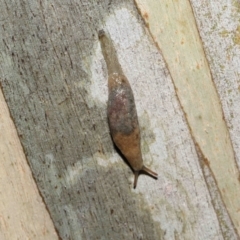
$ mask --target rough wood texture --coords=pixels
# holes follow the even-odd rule
[[[192,5],[205,51],[211,70],[212,76],[217,88],[222,105],[226,122],[228,126],[233,144],[237,162],[240,169],[240,109],[239,105],[240,101],[240,57],[240,26],[239,22],[240,16],[240,2],[236,0],[230,1],[219,0],[205,1],[200,2],[192,0]]]
[[[144,18],[151,18],[156,11],[165,10],[164,14],[157,14],[161,17],[151,23],[164,29],[164,34],[171,34],[173,26],[186,26],[182,37],[191,37],[200,43],[199,35],[189,27],[194,19],[189,5],[179,5],[179,1],[172,2],[167,8],[162,9],[157,0],[152,6],[145,6],[137,0],[137,7],[129,1],[58,1],[23,1],[21,3],[1,1],[1,53],[0,78],[5,97],[9,107],[34,176],[55,224],[62,239],[238,239],[236,230],[238,220],[224,203],[224,192],[219,190],[219,172],[204,164],[205,153],[199,142],[209,140],[209,137],[197,138],[189,129],[201,127],[200,120],[189,120],[189,112],[196,114],[199,109],[193,104],[187,105],[188,113],[184,107],[184,101],[189,102],[189,96],[194,96],[196,86],[187,85],[184,97],[175,86],[179,75],[174,75],[173,69],[186,73],[191,66],[181,63],[178,50],[174,51],[168,45],[174,46],[174,36],[168,35],[167,42],[158,49],[152,39],[139,14],[138,9]],[[97,34],[102,27],[108,32],[117,50],[118,57],[124,73],[130,82],[135,96],[142,138],[142,150],[144,161],[151,168],[156,170],[159,175],[158,181],[142,175],[135,191],[132,187],[133,176],[129,168],[115,151],[110,136],[106,116],[107,84],[107,71],[100,47]],[[204,58],[199,67],[204,72],[206,87],[212,89],[209,71],[207,73],[201,68],[209,66]],[[188,52],[189,57],[204,56],[203,48]],[[176,21],[169,25],[163,23],[167,14]],[[228,141],[228,129],[221,119],[220,128],[226,135]],[[176,14],[192,21],[190,25],[178,18]],[[234,173],[227,182],[231,185],[236,179]],[[218,100],[215,88],[212,96]],[[202,104],[203,117],[206,103]],[[233,163],[234,157],[230,157],[229,164]],[[227,153],[231,152],[227,141]],[[149,21],[149,29],[152,36],[151,27]],[[216,101],[217,109],[221,106]],[[191,47],[196,44],[190,41]],[[198,72],[198,65],[194,62],[196,68]]]
[[[187,120],[191,134],[196,146],[199,157],[205,163],[215,180],[223,201],[234,225],[240,235],[240,178],[235,156],[227,125],[223,116],[221,103],[216,90],[198,32],[195,21],[189,1],[169,2],[168,0],[158,3],[154,0],[136,0],[140,11],[147,22],[151,33],[157,45],[159,46],[168,65],[181,106]],[[155,24],[157,22],[161,22],[162,26]],[[212,192],[210,185],[209,186],[210,193]],[[205,179],[207,177],[205,172]]]
[[[43,202],[40,196],[28,165],[15,128],[9,115],[9,112],[1,91],[0,92],[0,169],[0,240],[33,239],[41,239],[43,240],[50,239],[54,240],[58,238],[52,222]]]

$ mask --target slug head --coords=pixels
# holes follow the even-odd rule
[[[141,172],[145,173],[150,176],[154,178],[155,179],[159,178],[158,177],[158,174],[154,172],[148,168],[143,165],[142,169],[139,171],[134,171],[134,189],[136,188],[139,175]]]

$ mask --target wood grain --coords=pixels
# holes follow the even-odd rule
[[[222,168],[212,171],[207,164],[203,164],[206,152],[200,143],[209,145],[206,151],[215,146],[203,128],[201,140],[191,130],[201,128],[207,116],[217,117],[214,121],[226,138],[227,145],[220,140],[219,148],[227,146],[221,161],[230,155],[228,166],[232,166],[234,158],[226,125],[222,119],[218,121],[222,113],[218,97],[214,88],[199,36],[196,32],[193,14],[189,7],[179,8],[179,1],[172,2],[169,8],[153,5],[155,12],[145,7],[145,12],[140,15],[134,2],[126,1],[72,1],[62,0],[9,2],[0,0],[1,5],[0,78],[5,98],[9,108],[34,177],[61,238],[66,239],[195,239],[238,239],[235,229],[237,219],[232,221],[234,215],[225,206],[214,177],[222,173]],[[139,179],[137,190],[132,189],[133,176],[131,171],[114,148],[107,125],[106,102],[108,94],[107,85],[107,70],[98,38],[98,32],[102,29],[106,30],[113,41],[124,74],[128,79],[133,89],[142,138],[141,145],[144,163],[159,174],[158,182],[144,175]],[[154,24],[163,26],[160,33],[164,32],[165,43],[157,49],[155,41],[141,17],[152,19]],[[181,89],[181,82],[176,85],[182,73],[188,75],[188,81]],[[205,115],[205,107],[208,101],[213,102],[208,109],[212,113],[212,105],[216,107],[211,115]],[[191,45],[191,52],[188,44],[183,44],[182,50],[176,50],[175,44],[181,40]],[[172,32],[175,27],[181,32],[183,39],[173,41],[178,35]],[[199,96],[204,98],[201,107],[195,103]],[[178,16],[189,17],[191,21],[178,21]],[[192,78],[196,72],[200,75],[195,82]],[[183,59],[180,57],[184,49],[188,52]],[[203,83],[207,91],[203,90],[198,93]],[[233,209],[236,209],[236,199],[233,199]],[[235,181],[235,174],[227,182]],[[172,69],[180,71],[176,76]],[[154,17],[156,11],[161,19]],[[233,190],[230,186],[226,196]],[[201,110],[202,120],[197,114]],[[191,103],[184,109],[184,103]],[[215,133],[215,128],[207,130]],[[172,11],[172,7],[177,9],[181,11]],[[192,37],[194,41],[185,41]],[[212,162],[212,156],[206,156]],[[192,64],[190,69],[186,62]],[[193,89],[191,83],[197,84]],[[220,154],[222,149],[216,149]]]
[[[52,240],[59,239],[55,231],[52,221],[40,196],[28,165],[20,142],[15,128],[12,121],[5,101],[0,90],[0,161],[0,221],[0,240],[17,239],[54,239]]]
[[[209,170],[212,174],[219,189],[220,193],[234,226],[240,235],[240,191],[239,170],[236,162],[235,155],[228,128],[223,115],[221,103],[211,75],[210,70],[201,41],[189,1],[174,2],[164,1],[158,3],[154,0],[149,1],[141,0],[137,0],[140,12],[147,22],[150,31],[156,43],[161,50],[168,66],[181,106],[187,120],[189,128],[198,152],[199,158],[209,166]]]

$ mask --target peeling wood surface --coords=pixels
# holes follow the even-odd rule
[[[186,118],[193,139],[199,153],[199,157],[209,165],[209,171],[211,171],[222,197],[224,203],[237,231],[240,235],[240,183],[239,172],[227,125],[223,116],[221,103],[211,75],[210,69],[205,55],[192,12],[191,6],[188,1],[175,2],[163,1],[159,4],[154,0],[137,0],[140,11],[147,22],[150,31],[156,43],[162,51],[165,60],[169,68],[181,106]],[[161,26],[155,24],[161,21]],[[235,92],[240,90],[236,89]],[[237,98],[239,99],[239,93]]]
[[[231,1],[215,0],[210,2],[206,1],[199,2],[191,0],[199,31],[201,37],[208,62],[211,70],[212,76],[217,88],[228,127],[231,137],[238,166],[240,169],[240,109],[239,105],[240,101],[240,27],[239,21],[240,17],[240,2],[235,0]]]
[[[0,75],[2,89],[37,184],[62,239],[197,239],[234,239],[239,239],[234,229],[238,229],[239,217],[237,198],[239,183],[237,179],[237,169],[227,127],[223,119],[218,93],[222,103],[225,98],[214,87],[210,72],[214,73],[211,63],[208,65],[190,6],[187,1],[158,5],[157,1],[139,1],[134,2],[104,1],[98,2],[92,1],[23,1],[19,3],[1,2],[1,10]],[[132,87],[138,112],[142,138],[142,148],[144,163],[158,172],[160,178],[156,181],[142,174],[139,178],[137,190],[132,189],[133,177],[131,171],[114,149],[109,133],[106,116],[107,84],[107,72],[97,35],[98,31],[103,28],[108,32],[116,48],[120,64]],[[223,168],[232,168],[233,174],[223,174]],[[142,17],[148,20],[149,32],[142,21]],[[209,124],[207,133],[202,127]],[[236,128],[232,128],[230,132],[232,137]],[[216,169],[216,161],[222,162]],[[235,140],[234,151],[239,143]],[[217,157],[225,149],[223,156]],[[228,202],[231,195],[232,205]],[[213,74],[214,82],[218,78]],[[156,35],[152,29],[157,29]],[[200,97],[203,101],[196,101]],[[206,164],[206,158],[210,164]]]
[[[28,165],[15,128],[9,115],[9,112],[1,91],[0,92],[0,166],[0,227],[0,240],[31,239],[52,239],[54,240],[58,238],[51,219],[40,196]]]

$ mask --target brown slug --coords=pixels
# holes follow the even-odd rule
[[[140,144],[140,131],[134,97],[131,87],[127,79],[124,75],[121,67],[118,61],[116,52],[114,47],[110,38],[106,36],[105,32],[102,29],[99,33],[99,37],[104,58],[107,65],[108,73],[108,90],[109,92],[107,108],[108,121],[111,135],[114,143],[124,156],[133,170],[135,176],[134,181],[134,188],[136,188],[138,177],[140,172],[144,172],[156,179],[158,175],[143,165],[143,162]]]

